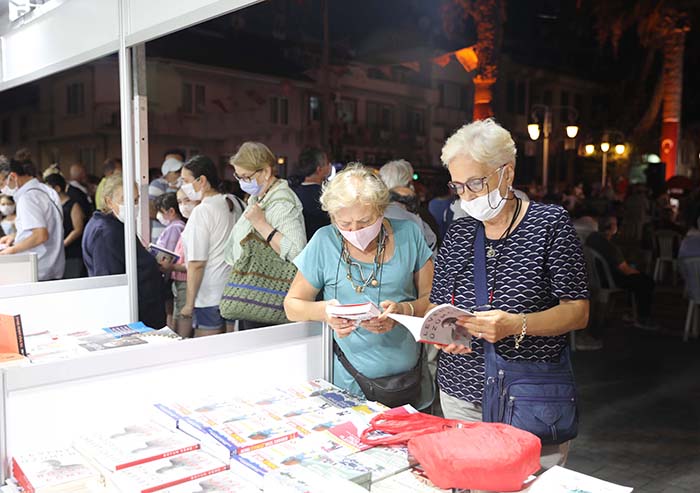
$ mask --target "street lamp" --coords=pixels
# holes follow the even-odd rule
[[[607,176],[607,167],[608,153],[612,148],[617,156],[623,155],[627,149],[626,145],[623,143],[624,137],[622,133],[618,131],[606,131],[603,135],[599,148],[602,153],[602,163],[601,186],[605,187]],[[594,144],[586,144],[584,147],[585,154],[589,156],[593,155],[596,149]],[[611,144],[611,140],[618,143],[614,145]]]
[[[534,104],[531,108],[531,115],[532,123],[528,124],[528,134],[533,141],[539,140],[540,134],[540,127],[538,113],[543,113],[542,133],[543,137],[543,178],[542,185],[546,191],[548,185],[549,159],[549,139],[551,131],[551,109],[558,109],[566,110],[569,115],[569,125],[566,126],[566,136],[573,139],[577,136],[579,128],[577,125],[570,123],[576,121],[578,117],[578,113],[575,108],[568,106],[550,106],[542,104]]]

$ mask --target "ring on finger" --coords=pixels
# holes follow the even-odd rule
[[[481,333],[483,332],[479,332],[477,336],[477,339],[481,339],[483,334]]]

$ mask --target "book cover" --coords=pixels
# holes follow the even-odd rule
[[[403,446],[395,446],[389,447],[381,446],[376,446],[356,453],[350,456],[372,472],[372,482],[379,481],[383,479],[409,469],[418,463],[409,456],[407,447]]]
[[[256,485],[230,470],[199,479],[193,480],[161,491],[161,493],[259,493],[262,491]]]
[[[559,466],[555,466],[543,473],[533,482],[528,491],[531,493],[578,493],[582,492],[609,493],[629,493],[633,491],[633,488],[619,485],[602,480],[580,473]]]
[[[135,336],[122,337],[116,338],[111,335],[105,334],[97,334],[78,338],[78,345],[90,352],[100,351],[105,350],[147,344],[147,341]]]
[[[79,346],[77,339],[72,337],[55,335],[45,331],[40,333],[28,334],[25,338],[26,346],[29,359],[33,362],[59,360],[72,358],[80,354],[85,354],[87,350]]]
[[[342,389],[333,389],[335,390],[323,391],[320,395],[320,397],[327,402],[332,405],[339,408],[351,408],[364,405],[367,402],[361,398]]]
[[[178,401],[168,401],[155,403],[154,407],[157,411],[153,416],[159,423],[164,424],[169,427],[176,426],[180,419],[196,413],[207,412],[233,404],[230,400],[214,396],[189,396],[186,400]]]
[[[410,469],[389,477],[377,482],[373,481],[371,487],[372,493],[393,493],[398,491],[402,491],[420,493],[453,493],[452,489],[447,490],[439,488],[436,486],[418,470],[414,469]]]
[[[189,414],[189,418],[193,419],[200,423],[205,427],[210,427],[219,425],[223,425],[234,422],[252,418],[261,413],[259,409],[253,406],[243,402],[232,402],[227,404],[221,405],[214,408],[198,407],[199,411],[195,411]]]
[[[455,323],[459,317],[474,316],[471,312],[456,307],[450,304],[444,304],[434,307],[426,313],[425,317],[419,317],[396,314],[389,314],[388,316],[401,324],[412,334],[416,341],[426,343],[443,345],[454,344],[460,344],[471,348],[471,336],[467,330]]]
[[[200,445],[198,441],[183,433],[172,431],[154,422],[146,422],[126,425],[83,435],[75,440],[74,447],[82,453],[110,471],[116,471],[152,461],[199,449]]]
[[[272,472],[265,476],[264,481],[264,491],[279,493],[366,493],[367,489],[352,482],[341,479],[329,477],[325,477],[299,466],[297,467],[280,469]]]
[[[25,492],[31,492],[44,489],[62,487],[66,489],[83,487],[88,491],[92,491],[103,484],[103,478],[96,470],[89,466],[88,462],[75,450],[71,448],[63,448],[51,450],[37,451],[23,454],[19,454],[12,458],[12,475]]]
[[[27,354],[24,335],[22,327],[21,317],[19,314],[13,315],[0,314],[0,353],[14,353],[26,356]]]
[[[314,410],[294,416],[285,417],[286,422],[295,429],[302,435],[307,435],[314,432],[329,430],[334,426],[353,418],[356,415],[352,408],[330,409],[318,409]]]
[[[178,424],[179,429],[202,441],[202,446],[207,448],[218,457],[228,460],[231,456],[242,454],[289,440],[298,437],[298,432],[282,421],[275,420],[271,418],[250,418],[219,425],[209,427],[190,417],[183,417]]]
[[[257,407],[257,409],[261,409],[271,417],[282,420],[290,418],[314,411],[335,407],[331,404],[319,397],[310,397],[299,399],[289,399],[276,402],[263,407]]]
[[[323,392],[329,390],[336,390],[340,389],[333,384],[322,379],[315,379],[310,381],[288,386],[280,386],[279,389],[285,392],[294,398],[303,399],[318,396]]]
[[[153,461],[118,471],[113,474],[111,479],[122,491],[149,493],[161,490],[197,479],[206,477],[230,469],[228,465],[201,451],[193,451]]]
[[[171,263],[176,263],[180,258],[180,256],[174,252],[153,243],[149,243],[148,250],[154,257],[159,264],[164,262]]]
[[[143,322],[136,322],[122,325],[103,328],[102,330],[109,335],[116,339],[126,337],[152,332],[154,331],[154,329],[146,326]]]

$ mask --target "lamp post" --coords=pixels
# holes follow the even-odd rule
[[[627,149],[626,145],[623,143],[624,137],[622,133],[617,131],[613,131],[604,133],[601,141],[599,147],[602,154],[601,186],[600,187],[605,188],[607,177],[607,166],[608,154],[611,149],[611,142],[610,144],[611,137],[614,138],[617,143],[613,147],[615,154],[620,155],[624,154]],[[594,144],[586,144],[584,148],[586,155],[591,155],[595,152],[596,148]]]
[[[546,192],[548,185],[549,161],[549,140],[552,128],[552,124],[551,109],[562,109],[569,112],[569,125],[566,126],[566,134],[568,138],[574,139],[578,133],[579,127],[571,122],[578,118],[578,113],[575,108],[568,106],[550,106],[542,104],[534,104],[531,108],[531,118],[533,123],[528,124],[528,134],[533,141],[537,141],[541,133],[543,137],[543,174],[542,185]],[[540,131],[538,112],[543,112],[542,132]]]

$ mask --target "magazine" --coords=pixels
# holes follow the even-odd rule
[[[148,247],[148,251],[154,256],[156,260],[159,264],[164,262],[173,264],[177,262],[180,258],[178,254],[155,244],[151,242]]]
[[[458,308],[450,304],[441,304],[428,311],[424,317],[419,317],[389,313],[389,317],[406,327],[415,339],[419,342],[443,345],[460,344],[467,347],[471,347],[471,336],[466,329],[456,324],[457,317],[474,316],[473,312]]]

